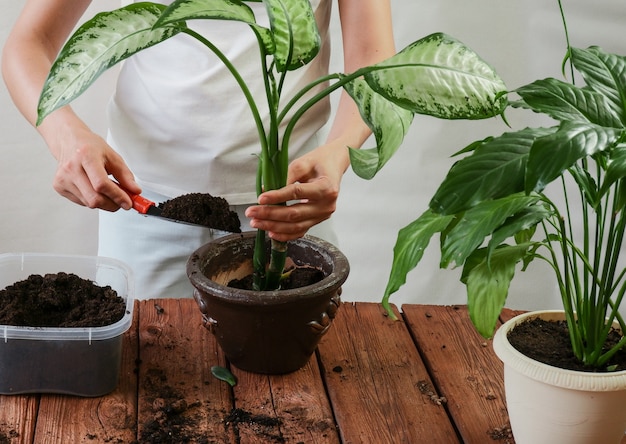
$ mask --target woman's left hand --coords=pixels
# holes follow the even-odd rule
[[[246,216],[250,218],[250,227],[266,231],[272,239],[283,241],[293,240],[301,237],[313,226],[331,217],[335,210],[339,193],[341,179],[349,164],[348,149],[345,144],[338,142],[332,142],[321,146],[294,161],[289,165],[287,183],[283,188],[265,192],[258,197],[258,205],[249,207],[246,211]]]

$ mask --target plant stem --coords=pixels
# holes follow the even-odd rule
[[[267,290],[272,290],[280,288],[280,280],[282,276],[285,264],[287,251],[287,242],[283,242],[272,239],[271,242],[271,251],[270,262],[267,270],[265,286]]]

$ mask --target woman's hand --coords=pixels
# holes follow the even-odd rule
[[[54,189],[61,195],[75,203],[92,208],[97,208],[109,211],[115,211],[122,208],[127,210],[131,208],[132,203],[127,193],[110,179],[109,174],[113,176],[125,189],[133,193],[139,194],[142,190],[136,183],[132,174],[121,157],[99,136],[80,123],[66,130],[63,134],[63,140],[55,142],[58,148],[54,154],[58,161],[58,165],[53,182]]]
[[[347,146],[339,141],[335,141],[321,146],[292,162],[289,166],[287,181],[288,185],[280,189],[265,192],[259,196],[258,205],[249,207],[245,215],[251,219],[250,224],[252,228],[265,230],[271,238],[281,241],[293,240],[302,237],[313,226],[331,217],[335,210],[342,177],[349,164]]]

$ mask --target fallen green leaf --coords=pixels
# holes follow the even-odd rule
[[[237,384],[237,380],[235,376],[227,369],[223,367],[219,366],[212,366],[211,371],[214,377],[218,379],[226,382],[233,387]]]

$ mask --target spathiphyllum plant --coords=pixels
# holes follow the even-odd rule
[[[550,78],[535,81],[511,92],[509,106],[529,110],[549,117],[556,123],[548,127],[525,128],[471,143],[456,155],[465,155],[452,166],[430,202],[429,207],[418,219],[400,231],[394,252],[394,263],[383,301],[389,312],[389,296],[404,284],[407,273],[417,265],[432,237],[440,233],[441,268],[462,267],[461,280],[466,286],[470,317],[480,333],[486,337],[492,336],[516,269],[525,269],[534,258],[544,261],[554,271],[567,321],[573,351],[580,361],[591,367],[604,368],[611,356],[626,345],[626,338],[608,350],[604,346],[613,322],[618,321],[622,331],[626,331],[626,326],[618,310],[626,290],[626,270],[620,259],[626,223],[626,57],[607,53],[597,46],[584,49],[570,47],[562,66],[570,66],[570,78],[577,70],[585,86]]]
[[[53,66],[42,93],[38,109],[40,122],[51,112],[75,99],[106,69],[144,49],[160,43],[178,34],[197,40],[218,56],[233,76],[243,95],[232,100],[246,100],[257,128],[259,141],[257,191],[277,189],[286,185],[290,136],[300,117],[318,101],[343,87],[357,103],[363,118],[373,131],[376,141],[376,148],[350,151],[352,167],[363,178],[372,178],[399,147],[416,112],[448,119],[480,119],[500,114],[507,101],[498,95],[506,88],[493,69],[462,43],[444,34],[434,34],[412,43],[396,55],[376,65],[362,68],[350,74],[333,74],[317,79],[293,97],[281,97],[282,87],[289,72],[308,64],[317,54],[320,46],[320,37],[309,0],[263,0],[270,20],[269,28],[258,25],[248,1],[228,0],[176,0],[168,6],[150,2],[133,4],[113,11],[99,14],[79,28],[63,48]],[[246,82],[217,46],[194,30],[192,20],[232,20],[247,23],[258,40],[259,54],[259,74],[265,81],[265,95],[253,98]],[[256,288],[261,290],[278,288],[285,260],[286,244],[272,240],[271,258],[265,259],[265,232],[258,231],[254,262]],[[270,111],[269,121],[263,121],[259,112],[259,101],[265,101]],[[311,95],[311,89],[319,85],[325,85],[319,92]],[[292,116],[288,122],[284,122],[289,112]]]

